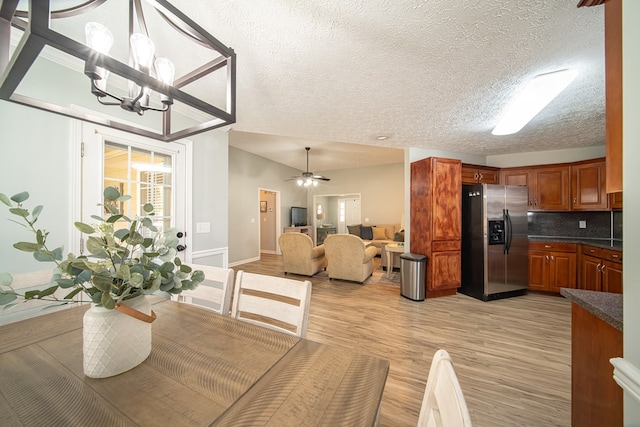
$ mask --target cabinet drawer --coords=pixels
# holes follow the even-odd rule
[[[587,245],[582,245],[582,254],[591,256],[601,258],[602,256],[603,249],[598,247]]]
[[[529,250],[544,251],[567,252],[571,252],[575,253],[577,249],[577,243],[552,242],[544,242],[534,241],[536,242],[529,241]]]
[[[432,241],[432,252],[451,251],[457,251],[461,250],[461,240],[448,240],[446,241]]]
[[[615,262],[622,263],[622,252],[620,251],[606,249],[602,249],[602,257],[603,259]]]

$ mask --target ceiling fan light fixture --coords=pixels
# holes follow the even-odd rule
[[[512,102],[507,108],[496,127],[492,131],[492,135],[508,135],[518,132],[571,83],[577,75],[577,71],[568,69],[538,75],[530,81],[524,89]]]
[[[295,179],[298,186],[304,186],[305,188],[312,187],[317,187],[319,180],[330,181],[330,179],[321,175],[316,175],[312,172],[309,171],[309,155],[310,147],[304,147],[307,153],[306,158],[307,166],[305,172],[301,173],[301,176],[293,177],[289,180]]]

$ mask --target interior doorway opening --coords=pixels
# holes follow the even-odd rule
[[[259,197],[258,202],[259,216],[259,253],[280,254],[280,250],[277,241],[280,234],[281,226],[280,191],[263,188],[259,188]]]
[[[337,233],[344,234],[348,232],[347,225],[361,224],[361,195],[358,193],[351,194],[340,194],[318,195],[313,196],[313,222],[316,238],[313,240],[317,242],[317,229],[321,227],[336,227]],[[319,208],[322,212],[320,215]]]

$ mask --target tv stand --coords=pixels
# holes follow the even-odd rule
[[[313,228],[310,226],[297,226],[293,227],[284,227],[284,233],[298,233],[307,234],[313,241]]]

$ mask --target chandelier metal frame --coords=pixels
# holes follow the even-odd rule
[[[146,0],[159,13],[166,23],[187,37],[193,42],[212,50],[214,54],[211,60],[184,75],[177,76],[171,86],[138,69],[92,49],[88,46],[51,29],[49,25],[50,19],[64,18],[84,13],[103,4],[107,0],[89,0],[77,6],[62,10],[51,10],[51,0],[29,0],[29,11],[17,10],[18,0],[0,0],[0,99],[152,138],[168,142],[235,123],[236,119],[236,56],[234,50],[223,44],[166,0]],[[77,58],[85,62],[89,62],[138,85],[147,88],[213,117],[213,119],[176,131],[171,130],[171,106],[156,114],[162,114],[162,129],[158,132],[144,126],[138,126],[127,121],[103,117],[23,95],[15,92],[32,65],[47,45],[59,51]],[[182,90],[185,86],[213,72],[226,67],[226,110],[221,109]],[[141,0],[129,0],[129,34],[133,32],[134,22],[146,32],[146,25],[142,11]],[[12,26],[25,32],[12,55],[10,43]]]

